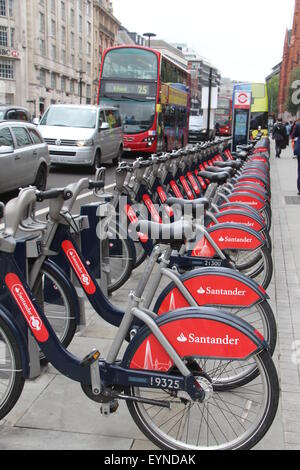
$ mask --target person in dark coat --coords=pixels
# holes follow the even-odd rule
[[[287,144],[287,134],[285,125],[283,123],[281,118],[278,118],[278,119],[274,126],[273,131],[273,139],[275,140],[276,146],[276,158],[280,158],[282,150],[286,148]]]
[[[298,181],[297,179],[298,194],[300,197],[300,123],[299,119],[296,123],[292,132],[291,138],[294,140],[295,140],[294,155],[295,155],[298,161]]]

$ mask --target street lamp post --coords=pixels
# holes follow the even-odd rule
[[[152,33],[144,33],[143,36],[148,37],[148,47],[150,48],[151,43],[151,39],[152,37],[156,37],[156,34]]]
[[[212,88],[212,78],[213,70],[214,69],[210,68],[209,81],[209,90],[208,105],[208,109],[207,128],[207,140],[210,140],[210,128],[211,110],[211,106]]]
[[[80,100],[80,104],[82,104],[82,92],[83,78],[83,74],[86,73],[82,70],[78,70],[79,76],[79,90]]]

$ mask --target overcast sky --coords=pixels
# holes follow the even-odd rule
[[[220,69],[222,76],[237,80],[252,81],[264,81],[265,77],[271,72],[272,67],[281,61],[286,28],[292,25],[294,5],[294,0],[228,0],[113,0],[114,14],[124,27],[131,31],[139,33],[152,32],[157,34],[157,39],[163,39],[169,42],[186,43],[200,54],[211,60],[214,65]]]

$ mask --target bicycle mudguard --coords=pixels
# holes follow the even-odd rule
[[[265,201],[263,201],[258,197],[250,193],[246,192],[235,192],[237,193],[233,193],[230,195],[228,197],[229,202],[236,203],[242,203],[250,206],[254,208],[259,211],[263,210],[265,207]]]
[[[15,338],[18,345],[20,349],[22,363],[23,377],[26,379],[28,379],[30,375],[30,360],[26,335],[27,333],[27,327],[24,328],[24,331],[22,330],[20,325],[3,305],[0,305],[0,317],[9,327],[11,332]]]
[[[169,313],[158,318],[155,321],[160,330],[181,358],[203,358],[221,360],[239,360],[244,361],[268,347],[261,334],[239,318],[211,308],[188,308]],[[140,370],[168,372],[173,368],[174,364],[172,360],[148,327],[142,327],[138,332],[128,346],[123,359],[123,366],[133,370]]]
[[[265,231],[266,227],[260,216],[246,211],[236,210],[229,210],[214,214],[214,218],[215,217],[219,223],[223,224],[225,223],[238,224],[248,227],[258,232]],[[215,226],[214,222],[210,222],[208,228]]]
[[[218,224],[206,230],[213,242],[217,245],[220,250],[236,250],[253,251],[264,246],[266,244],[266,240],[257,232],[247,227],[242,227],[236,224]],[[217,252],[206,236],[205,235],[202,239],[198,241],[192,252],[192,256],[209,257],[213,257]]]
[[[257,197],[263,202],[264,202],[268,201],[269,197],[268,199],[267,195],[264,190],[262,191],[257,190],[259,189],[252,188],[254,187],[243,185],[245,186],[240,186],[236,188],[233,189],[232,194],[241,193],[245,193],[253,195],[256,197]]]
[[[248,173],[250,174],[244,174],[237,179],[237,182],[254,182],[259,185],[263,187],[263,188],[267,188],[269,186],[269,182],[259,176],[252,173]]]
[[[221,213],[225,211],[232,210],[240,210],[248,212],[257,217],[261,219],[261,220],[265,225],[265,221],[263,217],[260,213],[260,212],[250,206],[249,206],[244,203],[225,203],[218,207],[218,208],[220,212]]]
[[[252,157],[250,161],[253,162],[263,163],[268,169],[270,166],[269,161],[269,157],[264,157],[264,154],[258,154]]]
[[[269,191],[258,184],[257,183],[249,182],[240,182],[234,184],[234,189],[236,189],[241,188],[241,189],[245,188],[252,189],[259,192],[260,193],[269,198]]]
[[[234,270],[226,268],[204,268],[194,270],[181,276],[180,281],[199,306],[230,307],[235,308],[252,307],[259,303],[269,299],[267,293],[253,280]],[[182,291],[176,286],[175,282],[171,282],[162,292],[156,302],[154,309],[155,313],[161,315],[177,309],[186,308],[191,306],[189,302]]]

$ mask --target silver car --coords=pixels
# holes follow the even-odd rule
[[[52,165],[82,165],[88,167],[93,172],[104,163],[111,162],[117,166],[123,154],[123,133],[121,117],[118,109],[113,107],[86,105],[65,105],[51,105],[47,110],[39,124],[38,128],[45,141],[49,146],[49,152]]]
[[[50,160],[48,148],[39,132],[33,124],[10,121],[0,122],[0,193],[6,192],[30,185],[33,185],[42,191],[46,188],[50,165]]]

